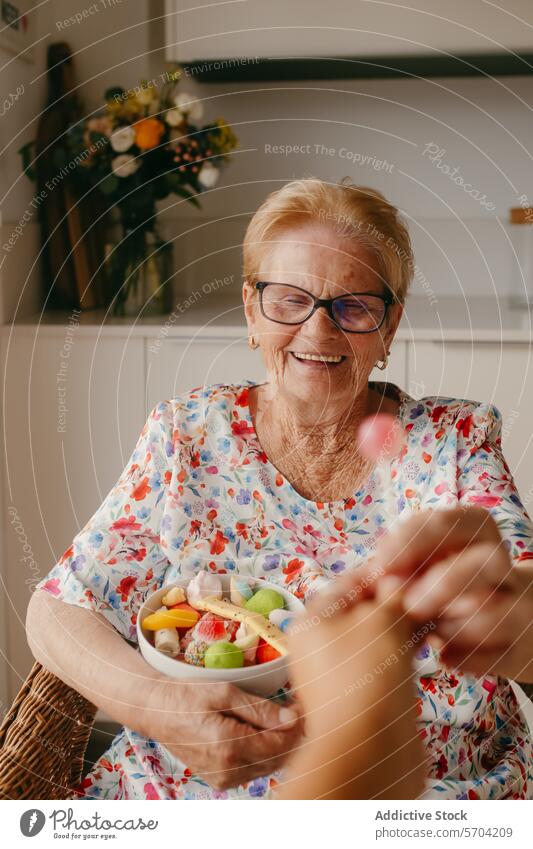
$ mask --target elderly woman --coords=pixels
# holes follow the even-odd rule
[[[488,404],[434,397],[415,400],[394,385],[368,381],[375,365],[384,369],[414,269],[408,232],[396,209],[377,190],[307,179],[292,182],[268,196],[251,220],[244,241],[244,303],[251,347],[261,349],[269,381],[203,386],[156,405],[117,484],[34,594],[28,616],[28,635],[35,657],[125,726],[82,783],[81,792],[89,798],[254,798],[271,796],[290,752],[302,739],[301,707],[247,695],[227,684],[201,686],[171,681],[148,667],[134,648],[136,615],[146,595],[179,576],[192,576],[199,570],[245,572],[285,586],[306,602],[340,576],[407,581],[411,621],[425,624],[415,635],[433,630],[443,641],[442,652],[426,643],[417,653],[418,723],[427,756],[426,794],[438,798],[532,798],[532,739],[507,678],[533,682],[531,650],[532,597],[527,560],[533,558],[533,527],[521,504],[500,448],[500,413]],[[362,456],[357,437],[361,420],[380,411],[394,415],[405,443],[385,474]],[[397,516],[399,529],[417,526],[395,544],[391,533],[388,554],[377,573],[371,569],[378,542]]]

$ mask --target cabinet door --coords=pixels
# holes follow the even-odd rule
[[[520,493],[527,506],[533,497],[533,446],[531,422],[531,394],[533,390],[533,365],[530,346],[524,343],[462,342],[438,342],[423,341],[409,344],[407,390],[417,397],[428,395],[442,395],[493,403],[500,411],[503,418],[502,434],[505,456],[514,475]]]
[[[395,341],[391,347],[391,351],[387,368],[383,371],[379,369],[375,368],[370,375],[370,379],[376,381],[387,381],[397,385],[401,388],[405,388],[407,376],[407,343],[402,341]]]
[[[51,568],[98,507],[119,476],[135,445],[146,418],[143,401],[143,339],[95,338],[74,334],[65,348],[65,330],[56,335],[31,333],[25,328],[4,339],[5,385],[5,465],[4,502],[6,559],[4,566],[5,590],[8,602],[7,632],[12,699],[32,664],[24,629],[25,613],[32,589]]]
[[[246,342],[241,339],[199,339],[191,340],[167,338],[162,345],[159,339],[147,339],[146,346],[147,378],[146,395],[147,408],[153,407],[158,401],[172,397],[200,385],[222,382],[232,383],[247,379],[259,382],[267,379],[260,352],[250,350]],[[388,367],[384,372],[374,368],[371,378],[375,380],[389,380],[404,387],[406,372],[406,343],[398,342],[393,345]]]
[[[146,395],[148,407],[152,407],[159,401],[173,397],[198,386],[216,383],[230,383],[248,379],[260,382],[266,380],[265,371],[259,351],[252,351],[242,338],[179,339],[170,337],[162,345],[158,339],[147,339],[146,344],[147,379]]]

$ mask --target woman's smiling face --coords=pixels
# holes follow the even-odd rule
[[[326,399],[343,407],[353,401],[366,386],[370,373],[378,360],[383,359],[390,346],[402,312],[400,305],[390,306],[386,320],[379,330],[369,333],[346,333],[333,323],[325,309],[319,307],[306,322],[295,325],[284,325],[262,316],[258,296],[245,281],[243,293],[249,332],[254,335],[261,348],[270,381],[276,384],[279,390],[302,401],[323,405]],[[389,294],[380,276],[378,262],[372,251],[340,237],[330,227],[320,224],[310,224],[285,230],[278,237],[261,265],[259,277],[261,281],[294,285],[306,290],[315,297],[328,299],[351,293]],[[297,358],[306,354],[342,358],[340,362],[329,363]]]

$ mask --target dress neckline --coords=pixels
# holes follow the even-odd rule
[[[342,510],[346,509],[346,503],[352,499],[359,498],[370,488],[378,473],[376,465],[367,479],[360,488],[347,497],[332,501],[315,501],[307,498],[297,491],[291,483],[271,461],[268,457],[262,446],[256,431],[249,404],[249,393],[247,393],[246,402],[241,408],[247,420],[248,438],[254,441],[265,459],[263,465],[267,467],[274,476],[281,479],[283,487],[292,493],[294,497],[305,505],[314,507],[316,509]],[[400,403],[395,418],[405,431],[404,417],[407,404],[413,400],[407,393],[395,384],[387,382],[369,381],[369,388],[383,386],[383,396],[388,397],[395,397]],[[258,386],[264,385],[269,381],[256,382],[252,380],[247,380],[238,385],[238,390],[249,389]]]

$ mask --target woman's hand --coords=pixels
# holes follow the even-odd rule
[[[213,787],[219,790],[230,788],[268,774],[281,766],[298,742],[302,732],[302,722],[295,705],[289,708],[269,700],[244,692],[236,686],[226,683],[183,683],[165,677],[156,682],[152,688],[140,723],[143,734],[156,740],[184,763],[194,774],[199,775]]]
[[[333,581],[330,588],[319,593],[292,627],[289,636],[291,683],[304,715],[307,740],[289,764],[288,772],[276,795],[283,798],[415,798],[422,790],[424,773],[422,745],[415,728],[415,694],[411,665],[411,624],[402,609],[398,599],[384,580],[376,598],[371,601],[359,601],[353,574]]]
[[[481,508],[469,507],[417,514],[383,539],[375,559],[387,575],[396,576],[404,588],[403,604],[410,617],[417,622],[433,621],[436,626],[434,633],[442,642],[440,648],[442,660],[449,666],[465,669],[479,675],[490,673],[525,681],[533,680],[532,646],[533,630],[533,587],[530,567],[513,567],[497,526],[491,515]]]

